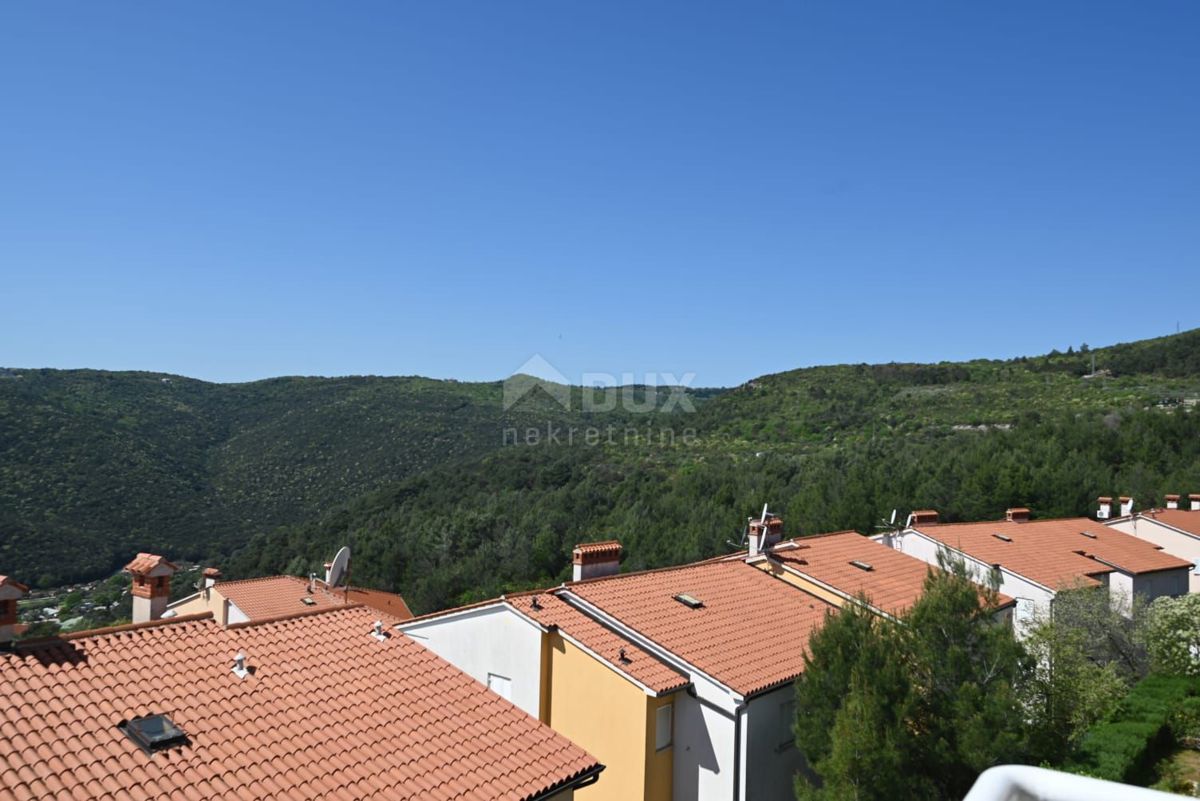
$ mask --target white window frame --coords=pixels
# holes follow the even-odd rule
[[[511,703],[512,701],[512,679],[503,675],[489,672],[487,676],[487,688]]]
[[[655,740],[656,752],[669,748],[673,745],[673,703],[667,703],[657,708],[655,714]]]

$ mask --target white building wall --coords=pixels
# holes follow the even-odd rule
[[[1002,569],[999,592],[1016,600],[1016,606],[1011,617],[1014,632],[1019,639],[1025,637],[1034,623],[1049,614],[1050,606],[1054,593],[1041,586],[1018,575]],[[939,542],[913,531],[907,531],[891,537],[892,547],[932,565],[939,565],[938,552],[946,547]],[[979,584],[988,585],[992,567],[966,555],[962,556]],[[882,537],[874,538],[881,541]]]
[[[791,801],[794,797],[794,776],[799,771],[807,771],[808,767],[802,753],[795,745],[792,724],[795,718],[795,687],[790,683],[778,689],[753,698],[749,703],[743,717],[743,726],[747,734],[745,745],[746,750],[745,793],[744,798],[756,801]]]
[[[673,781],[673,798],[677,801],[728,801],[734,797],[735,701],[726,691],[701,676],[691,675],[696,697],[689,693],[679,693],[675,703]]]
[[[509,689],[512,703],[534,717],[540,717],[541,688],[541,630],[505,606],[497,604],[457,614],[398,626],[401,630],[415,641],[431,650],[486,686],[489,682],[489,674],[510,680]],[[502,684],[498,678],[492,685]]]
[[[1178,531],[1151,519],[1135,517],[1112,522],[1109,527],[1147,541],[1161,547],[1166,553],[1188,561],[1195,565],[1200,564],[1200,539]],[[1193,568],[1190,572],[1187,592],[1200,592],[1200,573]]]

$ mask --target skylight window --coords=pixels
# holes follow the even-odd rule
[[[304,604],[308,606],[314,606],[316,603],[315,599],[309,596],[302,596],[300,601]]]
[[[1093,539],[1097,539],[1097,535],[1093,533],[1086,531],[1082,531],[1079,533],[1083,536]]]
[[[188,743],[188,738],[185,732],[173,723],[168,716],[160,714],[132,718],[134,719],[118,723],[118,728],[147,754]]]
[[[681,593],[674,596],[674,599],[688,607],[694,609],[700,608],[704,606],[704,603],[699,599],[691,595],[685,593]]]
[[[1012,538],[1004,534],[1000,533],[994,533],[991,535],[995,538],[1005,542],[1012,542]]]
[[[858,560],[851,560],[849,564],[861,570],[868,571],[873,571],[873,566],[869,563]]]

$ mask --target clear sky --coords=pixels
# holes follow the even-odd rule
[[[1043,2],[567,2],[563,1],[256,2],[33,2],[0,4],[0,365],[162,370],[227,382],[287,374],[418,374],[474,380],[502,378],[538,353],[574,381],[586,372],[695,372],[694,385],[732,385],[761,374],[812,364],[1001,357],[1142,338],[1200,326],[1200,2]]]

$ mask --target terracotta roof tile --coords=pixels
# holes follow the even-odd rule
[[[394,635],[381,642],[369,635],[379,611],[354,605],[265,624],[223,629],[207,616],[48,641],[0,654],[0,722],[0,799],[62,797],[85,798],[237,797],[242,799],[378,797],[392,799],[523,799],[562,785],[599,767],[594,758],[406,637]],[[188,744],[148,756],[116,728],[117,722],[145,712],[165,713],[189,735]],[[243,680],[231,674],[232,655],[241,650],[253,672]],[[60,698],[72,698],[71,704],[52,706]]]
[[[506,596],[505,600],[524,614],[545,626],[557,628],[615,668],[656,693],[671,692],[687,685],[689,681],[687,677],[648,651],[572,606],[552,591],[518,596]],[[535,597],[540,609],[532,608]]]
[[[1188,567],[1190,563],[1167,554],[1147,542],[1099,524],[1086,517],[1022,522],[1003,521],[922,526],[915,527],[923,534],[988,564],[996,564],[1052,589],[1078,584],[1097,584],[1095,577],[1113,571],[1113,565],[1128,573],[1137,574]]]
[[[865,595],[874,608],[890,613],[903,613],[921,596],[928,573],[937,568],[853,531],[846,531],[799,538],[778,543],[771,552],[771,557],[793,571],[800,573],[850,596]],[[1000,593],[996,600],[1000,608],[1014,604],[1015,600]]]
[[[308,580],[292,576],[272,576],[263,578],[216,582],[213,587],[219,594],[232,602],[253,621],[293,615],[297,613],[313,609],[327,609],[345,605],[347,601],[342,590],[330,590],[318,581],[310,594]],[[303,599],[311,600],[312,604],[305,603]]]
[[[566,590],[616,619],[742,695],[751,695],[794,679],[803,671],[803,658],[810,634],[837,608],[742,561],[722,559],[675,568],[647,571],[566,584]],[[703,605],[694,609],[674,598],[684,593],[700,600]]]
[[[398,594],[366,588],[350,587],[348,593],[349,600],[353,603],[357,602],[391,615],[401,620],[411,619],[413,615],[404,598]]]
[[[1172,510],[1160,509],[1144,513],[1143,517],[1149,518],[1200,537],[1200,511],[1193,511],[1180,509]]]
[[[166,567],[173,571],[177,570],[177,566],[169,561],[164,556],[142,552],[138,554],[131,562],[126,565],[124,569],[132,573],[141,574],[147,573],[161,566]]]
[[[852,596],[865,595],[874,607],[890,613],[906,611],[920,596],[931,567],[924,562],[852,531],[787,540],[772,548],[771,557],[787,567]],[[853,565],[856,561],[870,569]]]

